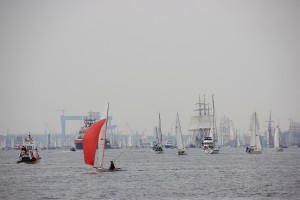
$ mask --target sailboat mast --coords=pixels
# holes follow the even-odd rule
[[[212,95],[212,99],[213,109],[213,131],[214,137],[213,135],[214,139],[214,145],[218,144],[217,137],[216,123],[215,114],[215,110],[214,99],[214,95]]]
[[[160,136],[159,140],[161,141],[159,141],[162,145],[162,134],[161,127],[161,123],[160,112],[159,115],[159,132]]]
[[[177,126],[179,127],[175,127],[179,129],[178,131],[179,131],[181,143],[183,149],[186,149],[184,147],[182,135],[180,122],[179,117],[178,111],[177,114],[176,126]]]
[[[256,130],[256,120],[257,122],[256,115],[256,111],[254,114],[255,123],[254,121],[255,127],[255,147],[257,147],[256,139],[257,135]]]

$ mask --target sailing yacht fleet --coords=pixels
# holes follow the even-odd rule
[[[218,137],[216,125],[216,120],[214,100],[214,96],[212,94],[212,107],[206,102],[205,95],[202,103],[199,95],[199,102],[195,104],[199,107],[195,110],[198,114],[191,117],[191,126],[189,130],[193,133],[193,138],[196,146],[202,149],[205,154],[219,154],[220,150],[218,143]],[[85,164],[92,166],[99,172],[110,171],[119,171],[122,169],[114,167],[114,161],[110,161],[110,168],[105,168],[104,161],[106,146],[106,140],[109,104],[108,104],[105,111],[106,115],[99,120],[91,124],[87,129],[83,137],[83,152]],[[250,140],[249,144],[246,148],[246,153],[253,154],[262,154],[262,145],[260,140],[258,115],[255,111],[250,118],[250,127],[249,132]],[[187,150],[187,145],[185,145],[183,138],[178,111],[176,115],[175,131],[177,154],[180,155],[188,155]],[[155,141],[153,142],[152,151],[158,154],[164,153],[163,136],[161,126],[161,116],[159,112],[158,119],[158,125],[155,129]],[[26,145],[27,149],[33,150],[27,158],[23,148],[18,163],[33,159],[34,161],[40,158],[39,153],[37,158],[33,155],[33,151],[37,151],[33,146],[32,139],[30,145]],[[274,149],[278,152],[282,152],[283,150],[280,146],[279,142],[280,138],[279,136],[280,128],[278,123],[275,129],[274,140]],[[98,150],[98,162],[95,163],[96,157],[95,159],[97,148]]]
[[[119,170],[122,168],[115,168],[113,161],[110,161],[110,167],[105,169],[104,164],[105,146],[108,112],[108,104],[106,111],[106,118],[100,120],[96,122],[88,128],[83,138],[83,148],[84,160],[86,164],[94,167],[99,172],[112,171]],[[193,131],[198,131],[198,136],[202,136],[202,147],[205,154],[219,154],[219,147],[218,147],[216,130],[215,121],[215,115],[214,98],[212,95],[212,107],[213,111],[211,115],[209,111],[210,107],[205,108],[206,104],[204,99],[204,103],[201,103],[199,97],[199,108],[196,110],[199,111],[198,122],[197,128],[194,127]],[[258,117],[256,111],[251,115],[250,122],[250,145],[246,147],[246,152],[250,154],[262,154],[262,146],[260,141],[259,132],[259,128]],[[175,127],[175,131],[177,147],[177,151],[178,155],[188,155],[187,152],[186,147],[183,142],[181,127],[178,113],[177,111]],[[162,141],[161,119],[160,112],[158,118],[158,127],[155,128],[156,138],[155,144],[153,145],[152,149],[156,154],[160,154],[164,153]],[[277,151],[281,151],[280,149],[278,140],[279,136],[279,124],[276,128],[275,139],[274,143]],[[99,164],[95,165],[95,161],[96,149],[98,143],[98,163]],[[202,119],[206,120],[203,124],[201,120]],[[203,110],[208,112],[204,112],[202,117],[202,112]],[[195,120],[196,116],[191,119]],[[204,108],[201,106],[204,105]]]

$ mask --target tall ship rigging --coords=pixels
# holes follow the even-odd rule
[[[193,136],[193,141],[195,146],[201,148],[203,148],[205,153],[214,154],[218,154],[219,152],[217,133],[216,125],[215,110],[214,101],[214,97],[212,94],[212,108],[210,108],[209,103],[206,103],[205,94],[204,96],[204,100],[202,104],[200,96],[199,94],[199,102],[194,105],[198,105],[198,108],[195,110],[198,114],[191,117],[190,127],[189,131],[191,131]]]

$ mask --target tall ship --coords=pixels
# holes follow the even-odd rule
[[[267,122],[268,123],[266,133],[266,146],[269,148],[273,148],[274,146],[274,134],[272,130],[274,129],[272,123],[273,122],[275,122],[271,120],[271,112],[270,110],[269,120],[265,122]]]
[[[219,144],[224,147],[228,147],[229,146],[234,147],[238,146],[238,138],[237,131],[235,130],[233,121],[228,117],[224,115],[224,116],[220,118],[219,129]]]
[[[295,121],[295,120],[290,119],[289,134],[288,138],[289,146],[294,147],[300,147],[300,123]]]
[[[83,138],[88,128],[93,125],[96,121],[96,117],[94,116],[92,112],[91,113],[90,111],[89,116],[84,117],[84,124],[80,129],[77,136],[74,141],[76,150],[77,149],[83,149]],[[110,141],[106,139],[106,148],[111,148],[111,146]]]
[[[205,153],[214,154],[218,154],[219,150],[216,125],[215,110],[214,101],[214,97],[212,94],[212,109],[209,104],[209,103],[206,102],[205,96],[204,94],[204,99],[201,103],[201,99],[199,94],[199,102],[194,105],[198,105],[198,108],[193,111],[197,111],[197,114],[191,117],[191,120],[190,127],[189,131],[191,131],[193,136],[193,141],[195,146],[203,149]]]

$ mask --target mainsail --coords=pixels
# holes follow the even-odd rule
[[[250,146],[253,147],[254,147],[260,150],[261,148],[261,144],[259,136],[259,125],[258,118],[256,113],[255,111],[251,117],[250,124]]]
[[[181,128],[179,118],[178,112],[177,114],[176,123],[175,131],[176,133],[176,137],[178,150],[182,150],[186,149],[184,147],[182,136]]]
[[[83,150],[85,163],[92,166],[94,165],[96,149],[99,138],[100,132],[102,130],[103,126],[106,122],[106,119],[103,119],[95,123],[90,127],[89,127],[84,136],[83,141]]]

